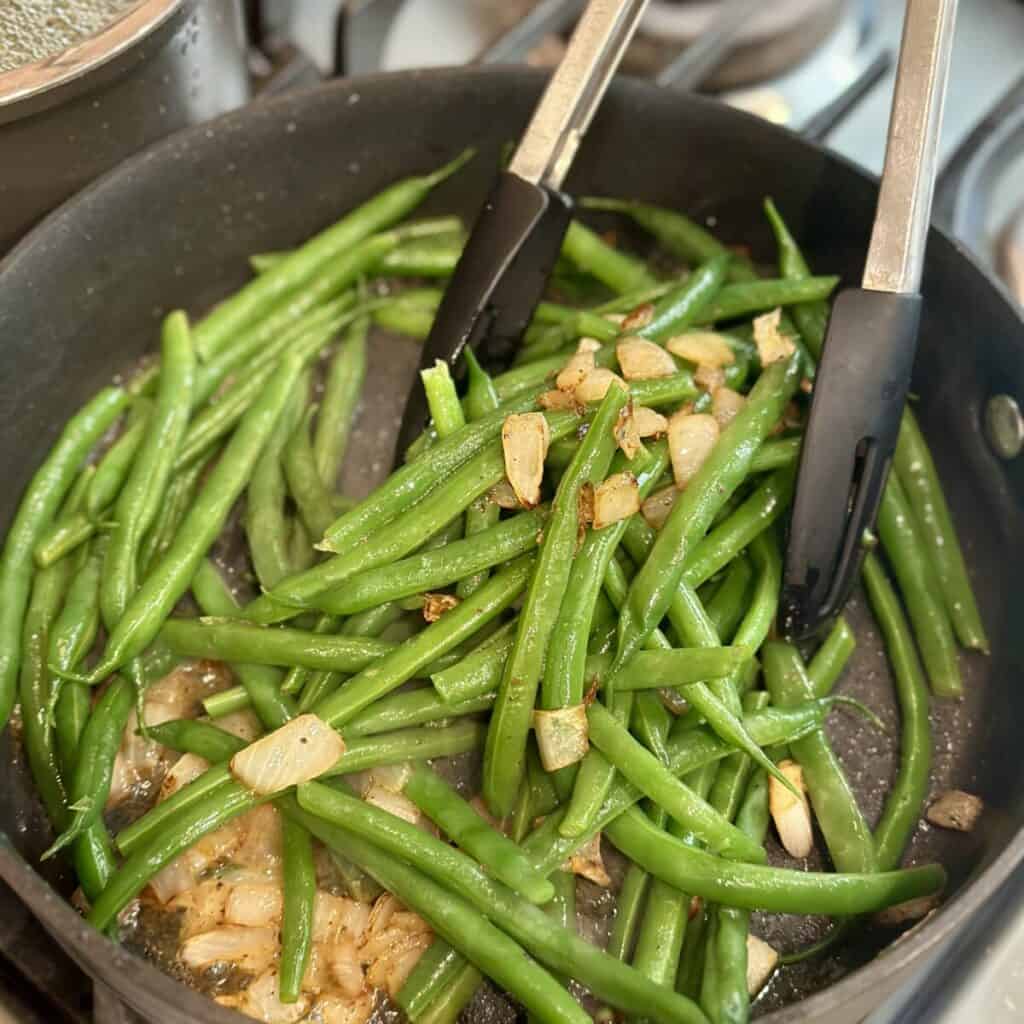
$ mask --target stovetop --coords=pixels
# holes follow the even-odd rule
[[[903,5],[899,0],[773,0],[746,26],[731,54],[708,81],[718,96],[815,136],[875,174],[881,169]],[[560,32],[583,0],[349,0],[343,12],[341,0],[255,0],[248,4],[252,31],[261,38],[251,66],[278,89],[336,74],[511,58],[543,64],[558,60]],[[1024,4],[1018,0],[964,0],[960,7],[940,154],[954,169],[936,195],[936,218],[947,226],[957,223],[982,261],[991,268],[998,266],[997,240],[1024,199],[1024,134],[999,146],[980,136],[979,123],[1004,100],[995,125],[1007,124],[1013,109],[1024,110]],[[869,1018],[868,1024],[985,1020],[988,1024],[1024,1020],[1024,867],[951,947],[939,950],[905,989]],[[77,967],[48,940],[11,892],[0,891],[0,1024],[141,1024],[106,992],[96,993]],[[715,15],[715,2],[654,0],[627,70],[656,78]],[[547,30],[525,44],[531,20],[544,21]],[[979,168],[980,151],[996,150],[999,160]]]

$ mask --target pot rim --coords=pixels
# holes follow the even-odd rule
[[[182,4],[183,0],[143,0],[97,32],[68,49],[0,74],[0,112],[18,103],[68,84],[109,63],[135,46],[168,20]]]

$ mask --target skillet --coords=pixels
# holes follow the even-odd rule
[[[127,162],[51,215],[0,264],[0,411],[6,478],[0,501],[0,524],[8,523],[25,484],[73,407],[152,347],[162,314],[179,305],[197,314],[244,280],[249,253],[293,245],[394,179],[436,166],[471,142],[480,152],[470,168],[431,197],[424,213],[458,212],[470,219],[488,190],[503,144],[521,133],[544,82],[543,73],[518,68],[437,70],[345,80],[265,102],[172,137]],[[966,697],[961,704],[933,702],[934,792],[954,786],[980,794],[988,809],[970,836],[919,827],[909,859],[939,859],[951,872],[944,908],[876,956],[892,935],[868,934],[835,956],[786,970],[758,1006],[767,1022],[860,1021],[991,894],[1024,856],[1024,770],[1019,761],[1016,723],[1024,720],[1024,693],[1015,678],[1024,659],[1024,635],[1007,627],[1021,614],[1024,466],[997,460],[980,431],[986,401],[995,394],[1024,394],[1024,323],[1006,295],[951,240],[933,230],[924,279],[925,311],[913,390],[965,547],[995,654],[964,657]],[[572,192],[629,196],[677,207],[711,223],[725,241],[752,245],[754,259],[771,263],[775,248],[759,208],[764,195],[773,195],[816,269],[858,281],[876,197],[875,183],[844,160],[775,126],[706,100],[623,79],[612,87],[566,186]],[[169,1024],[242,1021],[90,930],[65,901],[72,880],[55,868],[37,874],[36,858],[50,838],[10,731],[0,751],[0,875],[81,966],[145,1016]],[[348,494],[361,495],[383,474],[418,352],[410,343],[381,337],[374,347],[364,404],[346,471]],[[869,820],[876,818],[895,763],[893,742],[845,716],[834,715],[829,730]],[[849,613],[858,630],[859,648],[841,688],[871,704],[892,728],[896,719],[881,642],[858,598]],[[773,944],[792,949],[813,937],[820,922],[777,918],[760,928]]]

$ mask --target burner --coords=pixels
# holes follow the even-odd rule
[[[762,9],[740,33],[736,47],[728,58],[706,83],[707,88],[720,90],[758,83],[788,71],[806,59],[833,32],[840,20],[845,5],[843,0],[776,0]],[[642,56],[646,65],[638,67],[634,73],[650,73],[661,68],[685,46],[695,41],[713,22],[721,6],[716,0],[653,0],[639,32],[638,44],[634,48],[637,57]],[[627,58],[627,64],[636,59],[632,51]]]

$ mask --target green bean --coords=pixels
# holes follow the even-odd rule
[[[84,729],[79,746],[79,755],[70,784],[68,808],[72,813],[70,820],[57,839],[40,858],[46,860],[75,840],[99,820],[108,797],[115,758],[129,714],[133,705],[134,695],[132,685],[124,678],[115,678],[98,701]]]
[[[396,995],[395,1001],[411,1022],[418,1023],[435,1000],[442,997],[466,963],[463,957],[454,950],[443,939],[435,938],[431,945],[422,955]]]
[[[412,726],[439,723],[489,710],[495,700],[495,691],[452,704],[444,702],[432,687],[396,693],[377,701],[350,721],[344,728],[345,737],[368,736]]]
[[[782,869],[721,859],[697,850],[658,830],[635,808],[629,808],[607,826],[608,837],[619,850],[667,882],[704,898],[748,909],[783,913],[845,915],[868,913],[911,899],[936,893],[945,884],[945,872],[937,863],[901,871],[868,874],[856,873],[833,874]]]
[[[650,874],[634,865],[630,865],[617,896],[615,915],[607,949],[608,954],[624,961],[629,960],[643,913],[650,880]]]
[[[695,323],[708,324],[731,320],[780,307],[788,307],[803,303],[825,300],[838,285],[838,276],[819,276],[801,280],[779,279],[762,279],[725,285],[719,292],[716,299],[703,308]]]
[[[705,902],[698,900],[698,909],[696,914],[688,921],[676,979],[676,989],[681,993],[695,999],[699,997],[704,969],[706,949],[706,933],[708,929],[709,915]]]
[[[388,253],[378,264],[376,268],[377,272],[385,275],[407,277],[447,277],[452,274],[463,251],[461,241],[453,242],[439,240],[434,242],[424,240],[407,243]]]
[[[96,471],[89,485],[85,502],[85,514],[94,521],[98,521],[103,517],[105,510],[114,503],[133,462],[147,429],[147,422],[151,409],[151,403],[140,399],[132,408],[128,423],[120,436],[111,445],[96,465]]]
[[[198,324],[195,333],[196,350],[206,362],[244,329],[273,311],[336,257],[345,255],[375,231],[388,227],[403,217],[419,204],[434,187],[456,172],[472,154],[468,150],[450,163],[430,174],[406,179],[391,186],[352,211],[335,224],[312,238],[274,267],[249,283],[219,305]]]
[[[540,704],[545,708],[559,708],[580,704],[584,698],[584,680],[588,638],[590,634],[595,608],[608,565],[620,543],[627,522],[623,520],[599,530],[591,529],[587,533],[573,563],[565,595],[551,634],[550,652],[546,660],[541,688]],[[667,446],[659,444],[634,457],[637,465],[633,469],[641,499],[646,496],[664,471],[668,461]],[[621,452],[614,460],[608,475],[625,471],[631,464]]]
[[[388,565],[366,571],[350,579],[340,589],[329,591],[312,599],[317,608],[335,615],[350,615],[389,601],[429,591],[439,590],[482,569],[490,569],[536,548],[548,514],[547,506],[520,513],[471,537],[448,544],[441,548],[422,552]]]
[[[120,912],[162,868],[204,836],[266,800],[233,780],[227,782],[170,817],[165,827],[134,847],[92,906],[86,920],[101,932],[110,926]]]
[[[658,283],[643,261],[606,243],[601,237],[580,222],[575,220],[570,223],[562,245],[562,252],[576,268],[595,277],[613,291],[622,294],[653,287]]]
[[[677,291],[670,293],[655,304],[652,318],[649,323],[635,332],[638,336],[657,342],[661,342],[678,333],[705,316],[707,309],[721,292],[730,262],[729,256],[723,254],[713,257],[696,269],[682,284]]]
[[[726,677],[752,657],[753,650],[745,646],[665,649],[650,649],[640,651],[608,680],[608,684],[614,683],[615,690],[639,690],[686,686],[705,679]]]
[[[610,759],[618,771],[684,827],[688,829],[714,851],[726,856],[756,861],[764,860],[764,852],[760,845],[751,843],[720,814],[679,781],[662,762],[638,743],[598,701],[588,707],[589,734],[591,742]]]
[[[963,688],[952,625],[942,597],[942,589],[932,560],[927,549],[930,545],[921,535],[898,475],[891,474],[881,500],[878,518],[878,531],[903,596],[933,693],[941,697],[958,697],[962,695]]]
[[[312,421],[317,407],[311,406],[297,424],[283,450],[283,465],[290,492],[295,501],[299,515],[310,535],[319,538],[336,517],[330,494],[319,473],[310,433]]]
[[[845,618],[840,617],[836,621],[825,640],[821,645],[808,666],[807,674],[812,684],[813,695],[820,698],[829,695],[856,646],[856,638]]]
[[[404,763],[408,761],[455,756],[481,747],[485,733],[485,725],[475,721],[460,721],[442,727],[432,726],[399,729],[392,733],[382,733],[371,736],[357,736],[350,738],[346,732],[347,747],[337,763],[328,772],[325,777],[364,771],[377,766]]]
[[[678,258],[689,263],[704,263],[721,254],[730,254],[729,250],[710,233],[682,214],[666,208],[640,202],[601,197],[587,197],[580,202],[583,208],[615,212],[625,214],[650,233],[671,253]],[[748,265],[734,258],[730,271],[730,279],[736,281],[750,280],[754,276]]]
[[[82,511],[70,516],[60,518],[39,542],[34,549],[35,564],[40,569],[46,569],[62,558],[68,555],[96,533],[98,525]]]
[[[761,473],[792,466],[797,462],[803,437],[798,435],[765,442],[760,447],[752,460],[750,470],[751,474]]]
[[[351,637],[379,638],[388,627],[400,620],[403,611],[397,602],[389,602],[352,616],[341,626],[340,634]],[[308,677],[303,686],[299,703],[300,711],[308,711],[322,699],[335,690],[344,677],[340,673],[324,671],[311,671],[307,669],[292,669],[308,673]]]
[[[833,862],[838,870],[864,872],[875,870],[876,860],[873,839],[840,764],[823,732],[819,732],[791,744],[792,755],[802,767],[810,800]],[[790,645],[770,641],[762,649],[762,660],[767,686],[775,705],[786,706],[813,696],[813,686],[809,680],[798,652]]]
[[[559,833],[565,810],[554,811],[530,836],[524,844],[539,867],[549,872],[562,863],[599,831],[642,797],[641,791],[625,780],[617,778],[587,833],[582,835],[567,837]],[[822,702],[807,702],[799,710],[770,708],[743,718],[743,725],[755,743],[766,746],[789,741],[793,738],[809,734],[820,726],[827,704]],[[706,728],[692,729],[678,722],[668,740],[669,770],[678,778],[732,753],[734,748]]]
[[[784,278],[796,281],[810,278],[810,270],[798,246],[772,200],[768,198],[764,203],[764,209],[777,241],[779,268]],[[792,305],[790,312],[808,349],[815,359],[820,359],[824,342],[829,313],[828,302],[821,299]]]
[[[418,1020],[418,1024],[455,1024],[463,1010],[469,1005],[484,979],[482,973],[471,963],[464,961],[460,955],[458,968],[453,974],[450,982],[436,999],[430,1003]]]
[[[72,852],[73,866],[82,891],[88,901],[94,902],[105,888],[117,868],[117,864],[109,834],[102,822],[96,822],[75,840]]]
[[[683,574],[686,558],[724,503],[746,477],[754,453],[775,424],[796,387],[799,377],[798,360],[771,364],[762,374],[749,394],[747,403],[724,431],[708,458],[675,503],[668,519],[659,532],[650,556],[640,568],[631,585],[628,599],[621,612],[617,661],[621,665],[635,652],[668,609]]]
[[[483,769],[483,794],[493,814],[502,818],[509,813],[523,777],[526,742],[539,683],[554,624],[567,588],[579,530],[579,496],[584,484],[603,480],[615,449],[614,425],[628,397],[626,392],[614,386],[608,390],[573,461],[559,484],[533,575],[520,616],[515,646],[508,660],[491,717]]]
[[[359,573],[397,560],[414,550],[458,516],[474,499],[488,490],[504,477],[504,460],[500,445],[493,443],[470,459],[405,515],[389,523],[363,542],[341,554],[285,581],[269,594],[252,603],[246,610],[247,617],[260,621],[290,617],[291,613],[280,608],[290,602],[304,602],[341,584]],[[551,436],[563,436],[572,430],[578,419],[571,413],[548,414]],[[390,479],[400,476],[401,470]]]
[[[430,291],[435,300],[428,304],[424,303],[424,295],[413,295],[409,293],[402,293],[373,310],[373,320],[378,327],[420,341],[425,340],[431,329],[441,297],[440,291]]]
[[[296,1003],[312,950],[314,911],[317,888],[317,880],[313,854],[312,837],[300,823],[284,815],[282,822],[283,909],[281,931],[281,953],[279,971],[279,999],[283,1004]]]
[[[465,425],[466,421],[447,363],[437,359],[433,367],[422,371],[420,374],[434,426],[441,438],[448,436]]]
[[[53,628],[67,589],[72,567],[69,559],[62,559],[35,575],[31,596],[25,615],[22,639],[22,659],[19,676],[19,697],[22,714],[22,740],[33,780],[55,830],[61,830],[66,824],[65,780],[61,777],[54,732],[50,718],[53,684],[47,661]]]
[[[555,897],[555,889],[546,878],[538,873],[516,844],[495,829],[442,779],[430,769],[420,766],[414,770],[404,786],[404,794],[461,849],[471,856],[492,875],[534,904],[545,904]]]
[[[706,606],[707,613],[719,636],[723,638],[731,637],[740,623],[746,606],[744,600],[753,577],[753,570],[748,559],[740,555],[729,565],[722,583]]]
[[[128,401],[128,393],[122,388],[105,388],[68,421],[46,459],[33,476],[26,489],[6,537],[0,560],[0,729],[6,725],[16,698],[22,650],[22,630],[32,582],[33,551],[40,538],[51,525],[61,504],[72,485],[77,471],[90,450],[124,409]]]
[[[691,587],[697,587],[725,567],[759,534],[776,520],[788,506],[792,498],[795,480],[792,466],[771,473],[736,510],[695,545],[686,560],[682,580]]]
[[[192,719],[178,719],[165,722],[149,727],[150,738],[179,753],[190,753],[201,757],[211,763],[227,761],[246,746],[246,742],[233,734],[210,723]]]
[[[467,894],[452,891],[437,882],[418,866],[413,867],[380,847],[307,811],[288,798],[281,802],[287,813],[303,823],[322,842],[358,863],[408,907],[422,916],[437,934],[508,991],[540,1020],[552,1024],[585,1024],[590,1018],[547,971],[540,968],[513,939],[500,930],[470,904]],[[345,797],[328,789],[332,796]]]
[[[495,692],[500,684],[506,663],[515,645],[515,633],[519,625],[514,621],[503,626],[493,638],[493,642],[474,651],[449,668],[431,674],[431,681],[442,701],[451,706],[490,692]]]
[[[219,456],[215,449],[211,449],[210,454],[204,459],[197,460],[183,470],[178,471],[169,484],[165,501],[150,532],[144,540],[140,552],[140,565],[145,576],[170,545],[195,495],[197,487],[207,468]]]
[[[170,797],[158,803],[141,817],[120,831],[115,838],[117,848],[127,858],[155,837],[165,832],[167,827],[180,813],[192,808],[209,797],[214,796],[226,787],[234,784],[226,762],[214,765],[201,775],[177,791]]]
[[[288,666],[293,665],[346,672],[359,671],[395,650],[395,646],[384,641],[317,634],[294,629],[260,627],[246,622],[227,619],[195,619],[173,618],[165,621],[160,635],[173,652],[183,656],[240,662],[245,659],[254,664]]]
[[[966,647],[988,652],[988,642],[952,519],[931,454],[912,410],[908,408],[903,415],[895,454],[894,469],[910,504],[920,533],[924,534],[953,627],[961,643]]]
[[[498,615],[516,599],[526,585],[533,568],[533,556],[522,556],[491,580],[475,594],[452,609],[417,635],[348,681],[343,689],[321,701],[313,710],[324,720],[337,727],[342,726],[361,711],[414,676],[419,671],[473,635],[489,621]]]
[[[301,370],[301,363],[297,358],[287,357],[261,397],[248,412],[203,485],[170,547],[132,598],[109,638],[101,663],[91,672],[90,681],[98,681],[142,651],[155,638],[177,601],[190,584],[205,554],[222,529],[230,511],[246,482],[259,455],[284,407]]]
[[[297,795],[301,806],[391,855],[406,860],[428,876],[465,898],[550,968],[584,983],[597,997],[632,1013],[642,1009],[654,1019],[674,1023],[700,1019],[691,1003],[655,986],[630,968],[555,923],[549,916],[494,880],[465,855],[394,816],[321,784],[309,783],[298,788]],[[354,857],[368,867],[363,856]],[[398,898],[408,903],[403,894],[397,891]],[[463,951],[472,958],[472,950]]]
[[[269,729],[277,728],[295,717],[297,710],[291,698],[281,692],[282,673],[265,665],[228,658],[231,663],[232,670],[240,680],[250,698],[251,703],[262,724]],[[210,616],[229,616],[237,613],[239,605],[214,564],[205,558],[200,564],[191,584],[192,592],[202,612]]]
[[[103,622],[109,634],[115,628],[138,588],[140,547],[144,536],[151,526],[164,499],[176,454],[187,426],[191,405],[195,360],[188,322],[184,313],[177,311],[168,315],[163,322],[161,345],[162,361],[156,401],[147,422],[146,431],[118,497],[114,510],[116,525],[110,536],[100,589],[100,605]]]
[[[364,315],[352,322],[340,344],[328,371],[313,441],[316,464],[322,481],[330,491],[336,489],[366,375],[367,363],[367,340],[369,321]]]
[[[917,825],[923,804],[928,795],[932,745],[929,721],[929,701],[927,687],[908,624],[895,594],[876,555],[869,553],[864,561],[863,576],[869,599],[883,635],[894,674],[901,718],[900,761],[896,779],[889,793],[875,832],[876,857],[880,870],[887,870],[898,866],[907,843]]]
[[[262,588],[269,589],[290,573],[291,557],[288,548],[285,477],[282,471],[282,453],[292,432],[301,418],[309,390],[307,381],[300,377],[295,389],[254,467],[247,489],[244,525],[250,556],[257,579]]]

